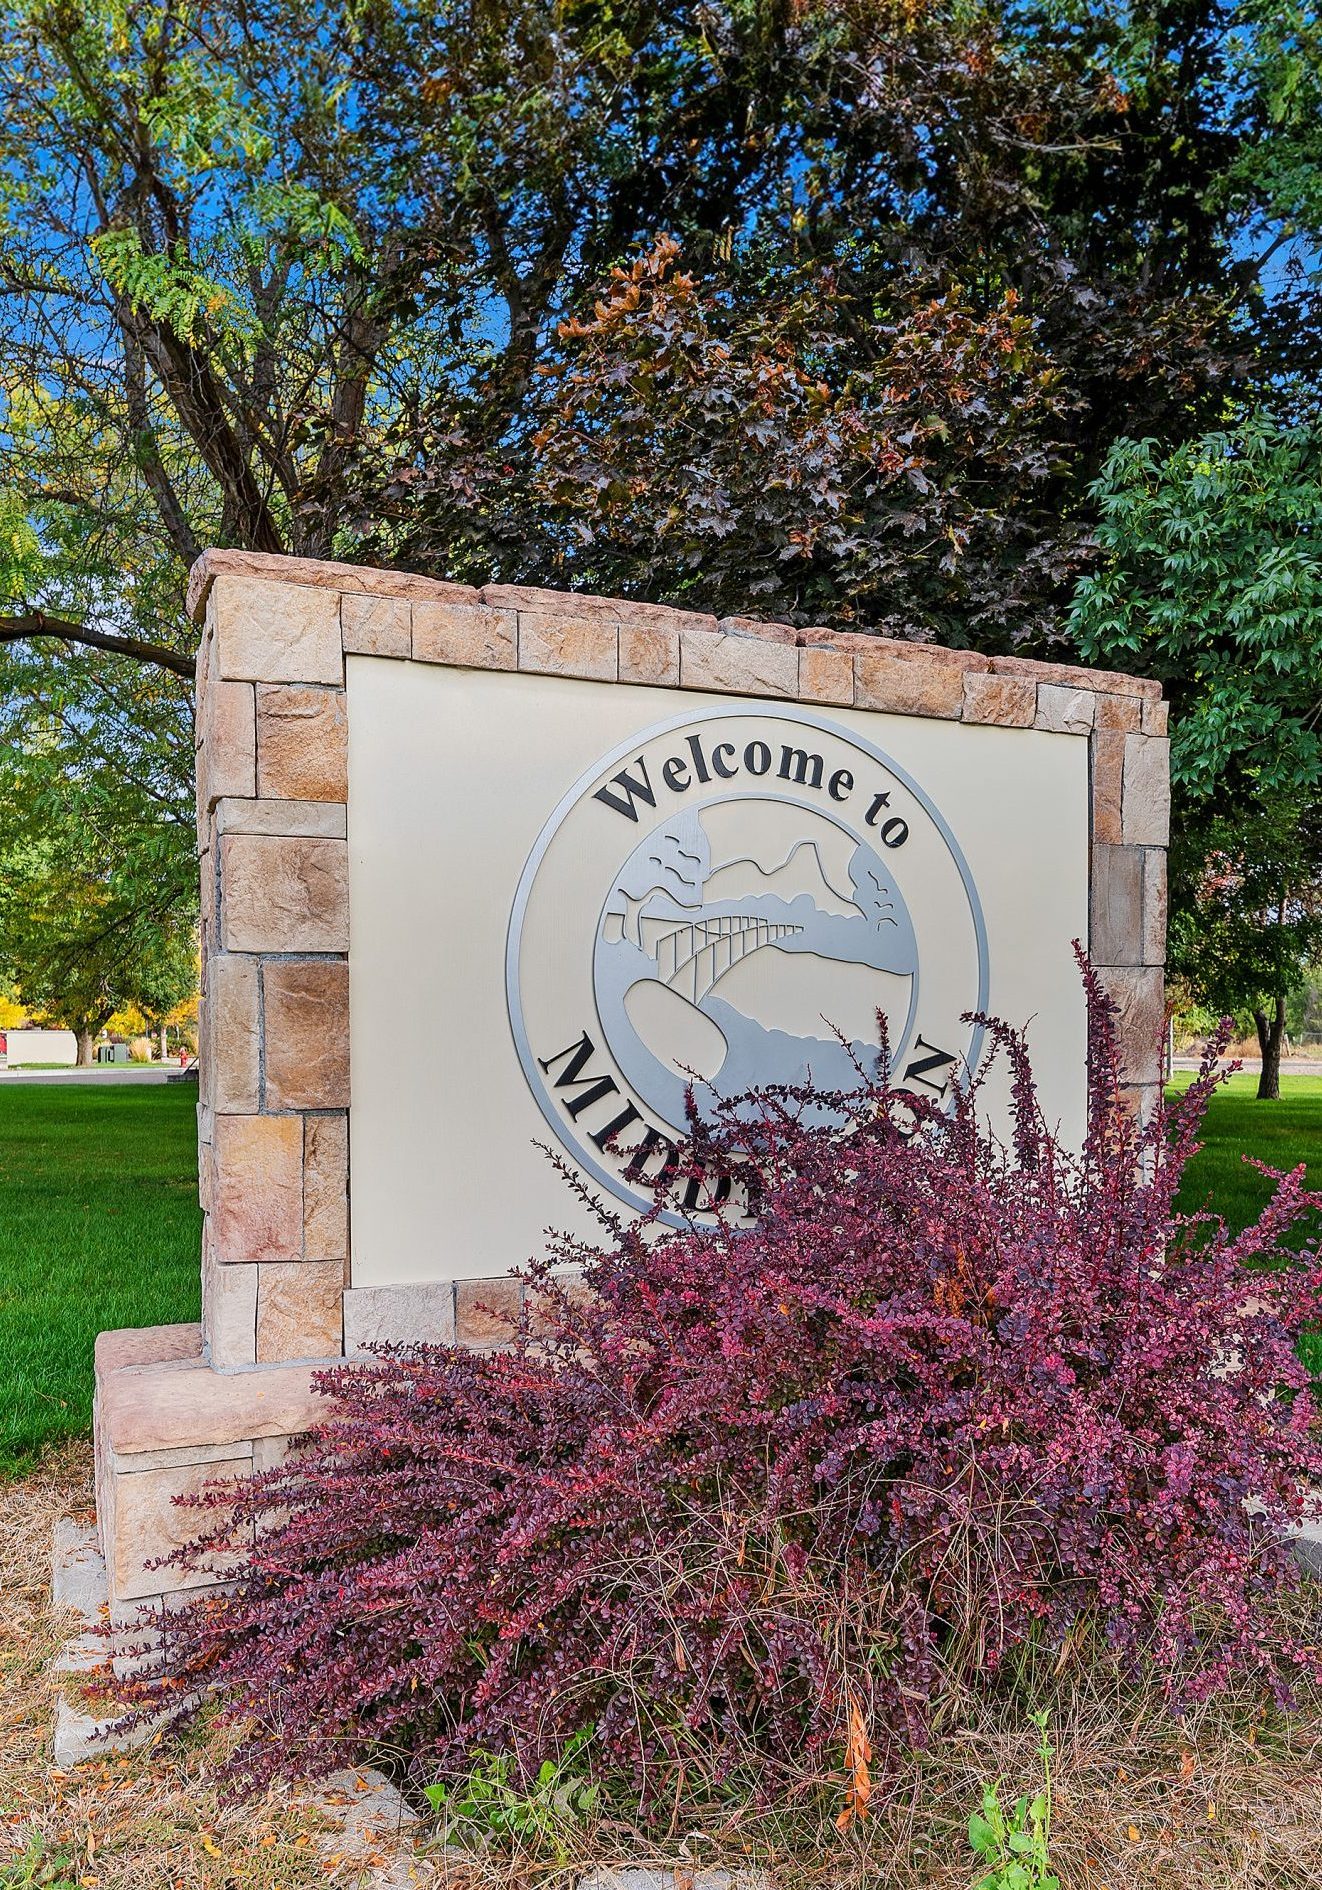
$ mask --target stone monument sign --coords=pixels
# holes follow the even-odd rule
[[[768,1080],[851,1087],[886,1026],[894,1071],[917,1094],[946,1097],[981,1061],[981,1010],[1026,1025],[1047,1112],[1074,1139],[1084,1126],[1086,1030],[1072,939],[1084,940],[1120,1008],[1126,1078],[1136,1111],[1150,1109],[1160,1082],[1168,806],[1165,708],[1157,684],[1118,675],[513,586],[468,587],[339,565],[217,551],[196,566],[191,600],[202,629],[197,695],[203,987],[199,1129],[203,1232],[201,1325],[102,1335],[97,1356],[98,1503],[114,1607],[159,1601],[180,1579],[149,1565],[189,1531],[175,1496],[272,1460],[317,1414],[311,1371],[382,1342],[497,1343],[521,1289],[509,1273],[542,1248],[547,1227],[591,1230],[564,1167],[624,1213],[647,1207],[683,1130],[688,1087],[701,1107]],[[724,1183],[688,1176],[671,1211],[702,1213]]]

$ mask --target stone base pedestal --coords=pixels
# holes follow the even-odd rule
[[[152,1566],[201,1531],[203,1518],[175,1499],[197,1492],[218,1478],[243,1475],[277,1464],[292,1438],[310,1428],[324,1412],[324,1403],[311,1388],[312,1366],[286,1366],[227,1373],[214,1371],[203,1356],[201,1326],[189,1324],[102,1333],[96,1343],[95,1443],[98,1521],[112,1620],[126,1622],[157,1611],[164,1622],[168,1597],[223,1581],[226,1570],[196,1571]]]

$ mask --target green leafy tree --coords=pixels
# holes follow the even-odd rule
[[[1166,680],[1173,704],[1172,774],[1179,806],[1173,851],[1173,963],[1201,1002],[1254,1014],[1263,1058],[1259,1096],[1276,1098],[1287,1005],[1322,934],[1322,426],[1290,426],[1259,414],[1163,454],[1152,440],[1116,444],[1097,485],[1101,567],[1080,586],[1073,612],[1074,635],[1088,659],[1132,665]]]
[[[114,1012],[129,1004],[158,1017],[184,1000],[196,985],[196,864],[187,834],[178,778],[184,764],[178,746],[154,747],[132,720],[108,714],[100,728],[64,729],[54,715],[41,724],[26,717],[23,699],[10,696],[0,716],[0,969],[19,991],[25,1008],[76,1031],[79,1063],[89,1063],[96,1036]],[[119,739],[126,745],[110,767],[103,748]]]
[[[90,1064],[96,1038],[112,1015],[129,1003],[159,1015],[183,1000],[196,982],[196,945],[190,931],[182,925],[178,905],[167,911],[124,903],[111,892],[92,859],[73,860],[42,848],[27,854],[8,853],[5,885],[0,894],[0,947],[30,1013],[76,1032],[78,1065]]]
[[[1230,239],[1267,187],[1252,175],[1224,182],[1261,127],[1254,84],[1232,85],[1226,9],[817,0],[798,9],[734,0],[695,12],[659,1],[460,8],[420,0],[198,1],[141,10],[119,0],[5,0],[0,8],[0,338],[4,340],[10,479],[20,516],[35,529],[45,568],[15,599],[1,635],[81,626],[168,667],[188,665],[177,578],[202,544],[368,556],[458,575],[592,583],[704,599],[704,558],[665,568],[640,558],[641,527],[613,553],[609,497],[596,518],[583,504],[586,467],[539,453],[566,400],[591,422],[591,377],[635,364],[648,339],[641,332],[612,351],[589,321],[612,266],[649,251],[661,231],[694,276],[709,344],[659,402],[692,432],[689,472],[723,514],[734,546],[747,531],[762,594],[780,614],[820,616],[838,593],[843,622],[868,614],[885,585],[870,580],[868,532],[891,536],[897,504],[875,504],[857,463],[843,477],[847,528],[833,551],[812,517],[779,530],[778,558],[763,558],[768,526],[713,422],[722,394],[719,346],[727,341],[748,378],[760,327],[783,377],[768,377],[767,435],[796,436],[775,398],[795,381],[827,388],[821,431],[849,441],[893,420],[914,399],[916,462],[903,476],[914,561],[931,564],[919,626],[931,633],[1042,641],[1060,632],[1061,608],[1085,550],[1078,504],[1102,452],[1120,431],[1179,438],[1254,374],[1259,257]],[[656,428],[642,427],[632,463],[617,444],[608,470],[636,487]],[[126,597],[96,587],[91,568],[111,566],[127,578]],[[901,371],[900,412],[878,415],[892,369]],[[939,400],[919,412],[914,387],[931,375]],[[603,425],[628,404],[596,405]]]
[[[24,794],[100,792],[143,826],[141,905],[167,884],[186,900],[191,631],[183,612],[184,573],[204,544],[392,563],[458,577],[523,579],[929,636],[999,648],[1058,643],[1073,585],[1091,557],[1088,486],[1117,436],[1185,441],[1264,384],[1309,374],[1318,356],[1317,290],[1302,260],[1321,220],[1315,183],[1316,36],[1303,9],[1278,21],[1264,0],[1106,1],[723,0],[697,10],[660,0],[524,0],[473,8],[411,0],[190,0],[154,8],[113,0],[0,0],[0,646],[0,697],[47,745],[21,748]]]

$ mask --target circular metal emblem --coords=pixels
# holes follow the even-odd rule
[[[987,1004],[988,972],[985,926],[976,889],[958,843],[923,788],[871,743],[809,710],[772,707],[702,710],[644,731],[603,759],[570,788],[543,828],[522,872],[509,924],[506,966],[508,1007],[517,1053],[542,1114],[573,1161],[620,1199],[645,1210],[685,1124],[689,1091],[701,1113],[760,1084],[811,1082],[823,1089],[852,1090],[877,1057],[879,1012],[885,1017],[895,1076],[920,1094],[946,1096],[976,1066],[981,1033],[961,1018]],[[690,1180],[683,1211],[702,1211],[702,1186]]]

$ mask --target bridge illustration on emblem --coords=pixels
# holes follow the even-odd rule
[[[892,874],[872,846],[830,815],[773,793],[745,793],[683,810],[645,835],[622,865],[605,900],[594,943],[592,980],[598,1019],[612,1057],[637,1094],[664,1122],[682,1129],[689,1083],[700,1112],[758,1085],[812,1081],[823,1089],[852,1090],[877,1061],[877,1009],[885,1013],[894,1056],[901,1055],[912,1029],[918,998],[918,950],[910,914]]]

